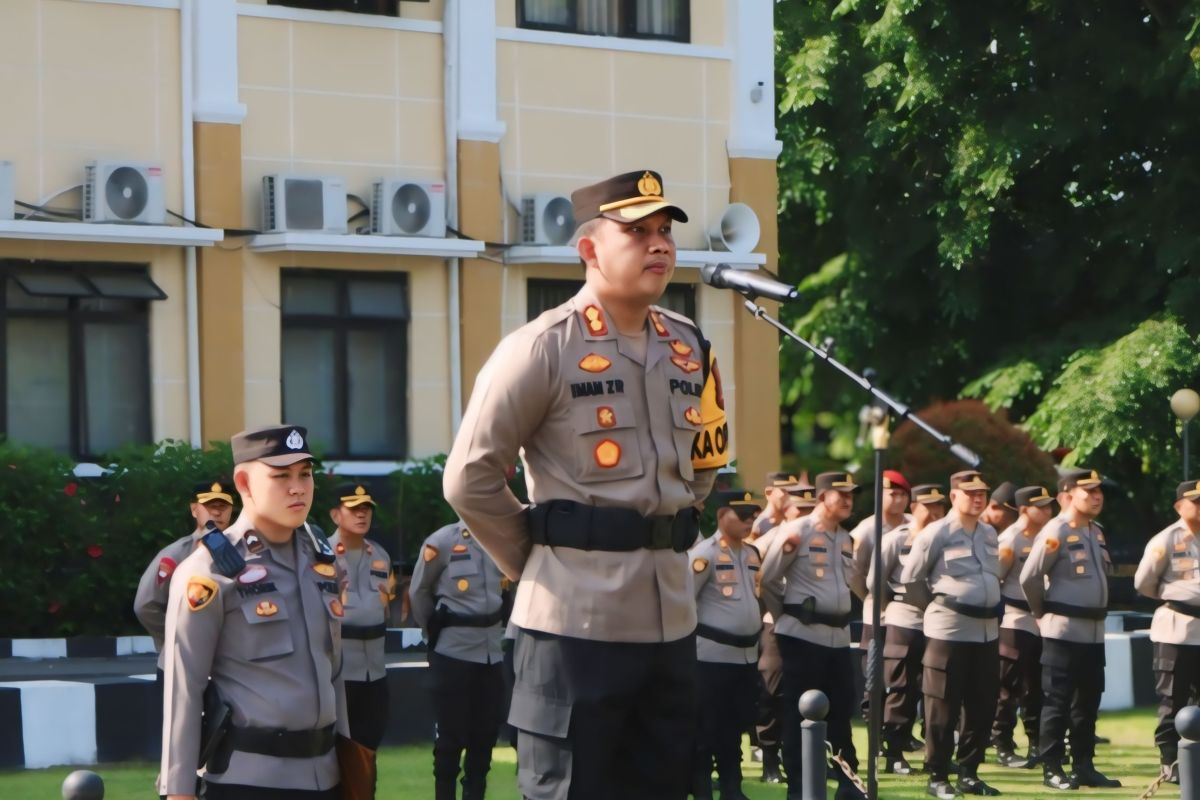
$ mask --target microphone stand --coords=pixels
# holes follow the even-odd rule
[[[893,415],[898,421],[909,420],[971,468],[977,468],[981,460],[977,454],[912,414],[911,409],[876,386],[873,380],[873,371],[868,370],[866,375],[861,375],[832,357],[827,349],[812,344],[770,315],[756,302],[757,295],[749,291],[737,290],[745,297],[744,306],[751,315],[765,322],[867,391],[872,397],[871,432],[874,455],[875,491],[874,545],[872,557],[874,578],[870,591],[873,599],[872,620],[872,641],[867,644],[870,676],[865,676],[870,689],[868,739],[868,799],[878,799],[878,758],[882,733],[883,663],[880,657],[882,649],[881,602],[883,581],[881,548],[883,518],[882,511],[882,475],[884,458],[890,439],[890,419]]]

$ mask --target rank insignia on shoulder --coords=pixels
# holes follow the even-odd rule
[[[700,362],[681,356],[671,356],[670,361],[685,373],[690,374],[700,370],[701,366]]]
[[[461,534],[462,538],[466,539],[470,538],[471,534],[469,530],[468,529],[464,529]]]
[[[594,353],[590,353],[581,359],[578,365],[580,369],[590,373],[600,373],[610,368],[611,362],[607,357]]]
[[[1060,547],[1060,543],[1057,538],[1050,537],[1046,539],[1045,548],[1048,552],[1056,552]]]
[[[267,576],[267,572],[266,568],[260,565],[250,565],[237,577],[238,583],[245,585],[256,583],[262,580]]]
[[[337,572],[336,568],[332,564],[322,563],[312,564],[312,569],[315,573],[324,577],[335,577]]]
[[[248,552],[256,555],[262,553],[265,548],[264,544],[260,537],[254,533],[247,533],[244,539]]]
[[[262,600],[256,606],[255,611],[258,616],[265,617],[275,616],[278,612],[278,606],[269,600]]]
[[[336,598],[329,601],[329,607],[333,616],[340,618],[344,616],[344,608],[341,602]]]
[[[692,565],[693,571],[698,574],[704,572],[708,565],[707,559],[697,557],[693,560]]]
[[[582,311],[586,327],[589,333],[595,336],[602,336],[607,335],[608,331],[607,325],[601,309],[595,305],[588,305]]]
[[[426,544],[423,550],[423,560],[427,563],[432,561],[437,558],[439,551],[435,546]]]
[[[177,564],[174,560],[168,557],[163,557],[160,561],[157,573],[156,580],[157,585],[162,585],[170,578],[176,568]]]
[[[202,576],[192,576],[188,581],[186,588],[186,597],[189,609],[193,611],[199,611],[211,604],[219,593],[219,587],[212,579]]]
[[[464,592],[470,587],[470,582],[465,578],[460,578],[457,582],[456,586],[459,592]]]
[[[674,353],[680,356],[688,356],[692,354],[693,348],[680,340],[676,339],[671,341],[669,346]]]
[[[338,555],[343,555],[346,553],[346,549],[344,543],[338,542],[335,547],[335,553]]]
[[[663,323],[660,315],[655,311],[651,311],[649,315],[652,325],[656,333],[660,337],[670,337],[670,332]]]

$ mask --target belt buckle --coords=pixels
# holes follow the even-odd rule
[[[658,550],[672,548],[672,517],[656,516],[649,519],[650,525],[648,548]]]

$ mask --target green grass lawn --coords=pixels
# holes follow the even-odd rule
[[[1157,752],[1153,745],[1154,711],[1146,709],[1102,715],[1099,732],[1112,739],[1113,744],[1097,748],[1097,766],[1109,776],[1121,779],[1124,785],[1121,789],[1081,791],[1063,795],[1073,800],[1092,798],[1136,798],[1157,773]],[[429,747],[385,748],[380,755],[380,800],[432,797],[431,752]],[[71,768],[58,768],[43,770],[0,771],[0,797],[4,800],[56,800],[61,797],[61,783]],[[106,784],[105,800],[143,800],[154,797],[155,764],[110,764],[97,767]],[[1050,791],[1041,786],[1039,770],[1012,770],[985,763],[980,775],[1008,796],[1025,798],[1046,797]],[[521,800],[515,786],[515,754],[510,748],[496,748],[488,795],[495,800]],[[904,778],[884,775],[881,781],[880,798],[900,800],[924,798],[924,777],[914,776]],[[759,765],[746,763],[745,793],[755,800],[784,800],[784,787],[758,783]],[[1167,783],[1157,795],[1161,798],[1179,798],[1178,788]],[[861,726],[854,731],[860,754],[865,752],[866,732]]]

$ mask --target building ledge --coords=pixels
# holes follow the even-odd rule
[[[738,254],[725,251],[693,250],[678,250],[677,255],[677,267],[690,268],[698,268],[706,265],[723,263],[739,269],[753,269],[766,263],[766,255],[762,253]],[[575,248],[568,246],[553,246],[521,245],[508,248],[505,252],[505,261],[509,264],[544,264],[548,263],[577,264],[580,259]]]
[[[198,228],[164,225],[148,225],[22,220],[0,220],[0,238],[97,243],[161,245],[168,246],[210,246],[224,239],[224,231],[220,229]]]
[[[445,258],[470,258],[479,256],[485,249],[485,242],[466,239],[441,239],[426,237],[397,237],[377,235],[331,234],[300,232],[261,233],[249,239],[248,248],[256,252],[277,252],[284,251],[395,255],[404,256],[429,256]]]

